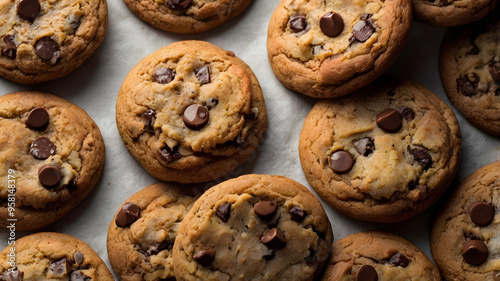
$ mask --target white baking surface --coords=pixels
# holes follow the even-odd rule
[[[233,52],[250,66],[260,81],[265,98],[269,120],[266,134],[249,161],[230,175],[218,181],[251,173],[282,175],[294,179],[311,189],[302,172],[298,155],[298,141],[303,121],[316,100],[285,88],[275,76],[268,61],[266,47],[267,24],[279,0],[255,0],[243,14],[215,29],[201,34],[191,35],[178,35],[157,29],[141,21],[119,0],[112,0],[108,2],[109,22],[106,38],[96,52],[78,69],[69,75],[52,82],[40,85],[27,86],[0,79],[0,95],[12,92],[28,90],[38,90],[50,92],[65,98],[83,108],[95,121],[101,130],[106,146],[106,159],[102,177],[89,195],[71,212],[55,223],[38,231],[54,231],[73,235],[88,243],[110,267],[106,249],[106,238],[108,226],[119,206],[131,195],[143,188],[159,181],[147,173],[127,151],[117,130],[115,120],[115,101],[122,82],[129,70],[143,58],[154,51],[173,42],[190,39],[205,40]],[[446,103],[450,104],[441,85],[438,72],[438,58],[440,43],[445,29],[414,23],[406,47],[389,72],[396,76],[416,81],[428,87],[441,97]],[[330,219],[335,240],[360,231],[383,230],[399,234],[417,245],[430,257],[429,234],[432,221],[448,196],[448,191],[440,200],[424,213],[400,223],[387,224],[360,222],[341,214],[322,201],[324,207]],[[458,182],[477,169],[500,159],[500,138],[491,136],[474,127],[451,105],[459,120],[462,134],[462,160],[455,180],[447,191],[456,187]],[[4,228],[0,232],[0,246],[6,247],[9,233]],[[16,232],[17,239],[32,232]]]

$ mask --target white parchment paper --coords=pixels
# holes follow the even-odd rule
[[[159,181],[147,173],[127,151],[117,130],[115,120],[115,102],[121,83],[130,69],[147,55],[160,48],[176,41],[190,39],[205,40],[232,51],[252,68],[261,83],[269,117],[268,129],[261,143],[249,161],[236,171],[214,183],[244,174],[252,173],[281,175],[294,179],[311,189],[302,172],[298,155],[298,140],[304,119],[314,103],[313,99],[286,89],[275,76],[268,61],[266,47],[267,26],[271,15],[279,0],[256,0],[238,17],[211,31],[194,35],[178,35],[159,30],[141,21],[119,0],[108,0],[109,24],[105,40],[95,53],[78,69],[69,75],[58,80],[41,85],[27,86],[0,79],[0,95],[16,91],[33,90],[47,91],[63,97],[83,108],[95,121],[101,130],[106,146],[106,160],[102,177],[89,195],[70,213],[55,223],[38,231],[54,231],[73,235],[88,243],[110,267],[106,249],[106,237],[109,224],[118,208],[129,197],[142,188]],[[416,81],[430,88],[452,107],[459,120],[462,134],[462,160],[455,180],[442,198],[424,213],[401,223],[385,224],[360,222],[341,214],[322,201],[324,207],[329,216],[336,239],[361,231],[374,230],[385,230],[401,235],[417,245],[430,257],[429,232],[434,217],[459,181],[480,167],[500,159],[500,138],[491,136],[475,128],[451,105],[444,92],[439,78],[438,67],[439,48],[445,29],[414,23],[406,47],[388,72],[396,76]],[[0,246],[6,247],[8,239],[8,230],[0,229]],[[17,239],[32,232],[16,232]]]

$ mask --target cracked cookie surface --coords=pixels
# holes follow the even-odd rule
[[[190,209],[199,194],[188,192],[187,188],[164,183],[159,183],[147,187],[128,198],[120,208],[110,225],[107,238],[108,255],[114,271],[121,280],[131,281],[136,280],[175,280],[172,265],[172,249],[177,233],[178,228],[185,215]],[[134,204],[140,208],[140,215],[131,217],[125,224],[121,224],[119,212],[124,212],[124,204]],[[121,226],[116,225],[117,218]]]
[[[489,17],[479,22],[463,27],[457,27],[447,33],[443,43],[440,55],[440,73],[442,82],[447,95],[450,100],[470,122],[482,130],[491,134],[500,135],[500,12],[500,8]]]
[[[437,217],[432,228],[430,243],[433,257],[443,276],[448,280],[482,280],[495,281],[500,278],[500,217],[498,212],[500,204],[500,180],[499,176],[500,162],[495,162],[477,170],[462,181]]]
[[[16,240],[14,245],[7,246],[0,254],[0,278],[3,280],[13,280],[17,281],[26,280],[61,280],[78,281],[83,280],[88,281],[92,280],[113,281],[113,277],[103,261],[91,247],[79,239],[69,235],[59,233],[47,232],[32,234]],[[15,247],[15,250],[17,270],[10,271],[10,262],[11,247]]]
[[[329,255],[333,236],[329,221],[320,203],[308,189],[293,180],[280,176],[258,175],[245,175],[222,183],[209,189],[198,199],[181,224],[173,251],[173,263],[176,280],[312,280],[321,270]]]
[[[423,251],[409,241],[397,235],[385,232],[371,231],[373,232],[362,232],[350,235],[334,242],[332,247],[333,251],[331,258],[326,266],[326,270],[322,280],[342,281],[353,280],[363,281],[375,279],[362,278],[363,271],[368,271],[367,268],[371,268],[375,269],[375,275],[380,280],[407,281],[405,280],[420,281],[442,281],[438,270]]]
[[[98,127],[85,111],[70,102],[51,94],[39,92],[20,92],[3,95],[0,99],[0,162],[5,169],[0,170],[0,180],[1,184],[0,195],[1,201],[0,210],[1,226],[6,228],[8,217],[17,219],[16,226],[17,230],[35,229],[46,225],[60,218],[76,206],[90,191],[98,180],[104,163],[105,151],[104,143]],[[9,205],[12,195],[15,195],[15,217],[10,216]],[[43,124],[34,121],[43,120]]]
[[[422,22],[437,26],[446,26],[448,27],[462,25],[476,21],[484,17],[494,9],[500,0],[413,0],[412,2],[415,19]]]
[[[0,3],[0,50],[0,75],[17,83],[30,84],[41,83],[53,80],[68,74],[78,67],[91,55],[104,39],[107,27],[107,5],[105,0],[11,0],[7,0]]]
[[[409,33],[411,22],[411,3],[407,0],[333,1],[307,0],[282,0],[274,12],[268,27],[267,49],[272,68],[277,77],[287,88],[310,96],[324,98],[345,95],[371,82],[377,77],[387,70],[401,50]],[[327,15],[331,12],[336,15]]]
[[[189,182],[203,182],[215,179],[232,171],[248,159],[255,149],[267,125],[266,109],[261,89],[256,77],[247,65],[233,54],[207,42],[197,41],[181,41],[163,48],[150,55],[137,64],[130,72],[123,83],[118,96],[116,107],[116,118],[119,131],[128,149],[136,159],[150,174],[164,181]]]
[[[458,167],[461,146],[459,125],[453,113],[447,105],[428,89],[416,83],[408,81],[398,81],[388,77],[382,77],[374,83],[346,97],[333,100],[318,101],[305,119],[299,141],[299,155],[305,175],[311,185],[323,199],[340,211],[359,220],[383,222],[401,221],[421,212],[432,204],[447,187],[454,176]]]
[[[158,28],[171,32],[186,34],[197,33],[205,31],[216,27],[220,25],[243,12],[248,5],[250,4],[251,0],[146,0],[142,1],[130,0],[124,0],[125,4],[142,20]]]

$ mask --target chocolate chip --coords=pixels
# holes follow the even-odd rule
[[[155,116],[156,112],[152,109],[149,109],[141,115],[141,120],[144,124],[145,125],[144,127],[146,131],[150,133],[154,133],[154,124],[156,119]]]
[[[392,265],[396,266],[400,266],[404,268],[408,266],[409,262],[410,262],[406,256],[401,253],[398,252],[390,258],[389,263]]]
[[[35,130],[39,130],[44,129],[47,125],[49,121],[49,114],[46,109],[38,107],[33,109],[29,112],[26,120],[25,123],[28,128]]]
[[[414,158],[415,162],[416,160],[426,171],[432,164],[432,158],[428,152],[425,149],[417,148],[412,149],[409,145],[407,148],[409,152]]]
[[[2,55],[3,55],[9,58],[13,59],[16,57],[17,53],[17,47],[15,43],[15,36],[13,35],[6,35],[2,37],[5,44],[5,46],[2,51]]]
[[[171,241],[165,240],[161,242],[156,242],[152,244],[150,248],[147,250],[146,254],[147,256],[156,255],[162,251],[165,250],[170,250],[173,248],[173,244]]]
[[[216,214],[223,222],[227,222],[229,220],[230,216],[231,208],[231,204],[227,203],[222,203],[218,208],[216,212]]]
[[[477,225],[482,227],[487,226],[492,222],[494,215],[494,209],[492,205],[488,203],[484,202],[476,202],[470,207],[469,212],[470,217],[473,223]]]
[[[267,254],[262,257],[267,261],[269,261],[275,258],[275,253],[273,252],[269,253],[271,254]]]
[[[195,130],[199,130],[203,128],[208,122],[209,118],[209,111],[207,107],[199,104],[193,104],[186,108],[183,114],[183,120],[186,126],[191,129]]]
[[[300,32],[306,29],[307,27],[307,21],[305,16],[297,15],[292,15],[290,18],[290,27],[295,33]]]
[[[299,222],[303,221],[306,215],[306,214],[302,208],[294,206],[296,207],[292,207],[289,212],[293,221]]]
[[[35,51],[38,56],[43,60],[51,61],[54,57],[58,56],[59,48],[58,44],[50,38],[48,37],[44,37],[37,41],[35,47]]]
[[[401,118],[403,118],[408,121],[412,121],[415,117],[415,113],[413,109],[412,109],[408,107],[404,106],[399,109],[398,108],[399,115],[400,113]]]
[[[117,226],[121,227],[125,227],[129,226],[140,218],[141,212],[140,207],[135,204],[131,203],[125,203],[121,208],[116,217],[115,221]]]
[[[77,271],[73,271],[70,276],[69,281],[89,281],[93,279],[89,277],[84,274],[80,271],[79,270]]]
[[[70,34],[74,34],[80,25],[81,23],[81,17],[73,14],[71,15],[69,15],[67,19],[67,26],[65,29],[66,32]]]
[[[213,98],[209,98],[205,101],[207,102],[205,103],[208,108],[211,109],[211,108],[216,106],[218,103],[218,99]]]
[[[335,37],[339,35],[343,30],[344,26],[343,18],[337,13],[333,12],[329,12],[320,18],[320,27],[323,33],[328,36],[331,37]]]
[[[11,281],[23,281],[23,279],[24,273],[17,270],[12,270],[14,271],[7,271],[1,274],[0,275],[0,280]]]
[[[167,162],[168,163],[172,162],[183,157],[183,155],[179,152],[177,147],[175,147],[172,149],[171,149],[167,146],[163,147],[165,148],[160,149],[160,153],[161,155]]]
[[[55,150],[56,148],[52,141],[51,141],[46,137],[42,136],[33,141],[30,148],[30,154],[34,156],[35,158],[40,159],[46,159],[51,156],[55,154]]]
[[[366,137],[353,141],[353,145],[357,152],[366,157],[372,154],[375,150],[374,139],[370,137]]]
[[[467,77],[461,77],[456,80],[457,82],[457,90],[461,93],[466,96],[473,96],[477,94],[478,92],[478,83],[474,81],[470,81]]]
[[[462,251],[462,255],[465,261],[470,264],[473,265],[479,265],[483,263],[487,258],[489,254],[488,248],[487,247],[483,241],[479,240],[468,240],[464,245]]]
[[[261,239],[261,242],[269,248],[272,249],[278,250],[283,248],[286,246],[286,242],[284,236],[282,232],[276,228],[273,228],[267,232]]]
[[[409,190],[413,190],[417,187],[419,183],[419,179],[417,179],[419,178],[415,179],[409,182],[408,185]]]
[[[376,271],[373,266],[368,265],[364,265],[360,267],[356,275],[356,281],[374,281],[378,280],[378,275]]]
[[[312,49],[312,51],[313,55],[317,55],[321,53],[323,50],[324,49],[323,45],[311,45]]]
[[[162,67],[155,71],[155,81],[161,84],[167,84],[171,82],[175,77],[175,74],[172,69],[164,67]]]
[[[354,164],[354,160],[351,154],[345,151],[341,150],[332,153],[330,161],[331,163],[331,167],[333,171],[340,174],[349,172],[352,168]]]
[[[273,200],[267,200],[265,201],[261,201],[257,203],[253,206],[253,208],[256,214],[261,218],[267,220],[269,220],[273,218],[277,211],[277,202]]]
[[[488,65],[489,72],[494,81],[499,82],[500,82],[500,62],[495,62],[497,63],[490,62]]]
[[[76,252],[74,255],[74,259],[77,265],[78,263],[79,265],[83,263],[84,261],[84,254],[80,252]]]
[[[208,266],[214,261],[215,257],[215,249],[211,248],[203,250],[197,252],[193,257],[197,262],[203,266]]]
[[[369,39],[375,30],[375,29],[374,25],[372,21],[367,18],[371,17],[371,15],[367,14],[365,14],[369,16],[363,16],[365,15],[364,13],[361,19],[361,20],[356,23],[353,27],[353,37],[360,42],[364,42]]]
[[[40,4],[38,0],[19,0],[17,4],[17,13],[22,19],[27,20],[32,22],[38,14],[39,13],[41,8]]]
[[[206,65],[202,67],[195,70],[195,75],[197,78],[201,83],[201,84],[205,84],[210,83],[210,73],[208,65]]]
[[[45,187],[49,189],[52,189],[58,187],[62,178],[62,175],[60,170],[57,166],[49,165],[45,165],[41,167],[40,167],[38,171],[38,178],[40,183]]]
[[[53,263],[49,266],[50,275],[53,275],[49,277],[51,278],[61,278],[67,276],[72,270],[72,266],[68,261],[66,258],[63,259]]]
[[[169,0],[168,2],[167,0],[167,5],[171,7],[172,9],[179,10],[186,9],[192,2],[192,0]]]
[[[390,133],[394,133],[399,131],[402,127],[402,122],[401,117],[398,111],[394,109],[387,109],[382,112],[378,114],[377,113],[376,120],[377,124],[380,128],[386,132]]]

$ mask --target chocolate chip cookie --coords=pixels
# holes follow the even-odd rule
[[[328,264],[322,280],[327,281],[351,280],[362,281],[384,280],[399,281],[413,280],[432,281],[438,281],[442,280],[438,270],[426,255],[416,246],[407,240],[399,236],[389,233],[372,231],[374,232],[362,232],[350,235],[339,240],[333,243],[333,252]]]
[[[18,281],[27,280],[58,280],[81,281],[97,280],[102,281],[114,281],[113,277],[103,261],[91,247],[79,239],[66,234],[47,232],[32,234],[16,240],[15,243],[8,246],[0,253],[0,280]],[[11,265],[11,257],[14,256],[14,261]]]
[[[104,143],[98,127],[85,111],[70,102],[51,94],[39,92],[19,92],[3,95],[0,99],[0,164],[4,168],[0,170],[0,182],[4,183],[0,191],[0,226],[5,227],[11,223],[7,220],[16,220],[16,230],[36,229],[54,222],[75,207],[91,190],[98,180],[104,163],[105,151]]]
[[[246,161],[254,151],[267,125],[266,109],[261,89],[256,77],[247,65],[233,54],[207,42],[197,41],[181,41],[163,48],[148,56],[136,65],[130,72],[123,83],[118,96],[116,107],[116,117],[118,129],[128,149],[136,159],[150,174],[164,181],[189,182],[203,182],[212,180],[230,172]]]
[[[493,10],[500,0],[412,0],[414,15],[416,20],[437,26],[445,26],[449,27],[467,24],[478,20],[484,17]]]
[[[173,263],[175,275],[178,280],[312,280],[321,270],[328,257],[333,237],[329,221],[320,203],[309,190],[302,185],[286,177],[254,174],[240,177],[226,181],[213,187],[207,191],[197,200],[180,225],[173,251]]]
[[[392,222],[404,220],[421,212],[434,203],[450,183],[456,172],[459,163],[461,144],[459,125],[456,118],[450,108],[430,90],[416,83],[408,81],[398,81],[388,77],[382,77],[375,82],[347,97],[317,102],[307,116],[303,126],[299,141],[299,155],[306,178],[322,198],[338,210],[352,217],[360,220],[382,222]]]
[[[500,205],[500,162],[495,162],[477,170],[462,181],[437,217],[432,228],[430,243],[433,257],[443,276],[448,280],[500,280],[500,261],[498,257],[500,253],[500,219],[498,209]]]
[[[105,0],[15,0],[3,2],[0,6],[0,20],[2,24],[0,28],[0,76],[18,83],[32,84],[50,81],[68,74],[78,67],[91,55],[104,39],[107,27],[107,5]]]
[[[269,23],[267,43],[268,56],[275,74],[287,88],[313,97],[324,98],[345,95],[370,83],[387,70],[400,52],[408,36],[411,23],[411,4],[409,0],[362,1],[348,0],[321,1],[317,0],[283,0],[275,10]]]
[[[459,27],[449,30],[445,37],[440,54],[440,72],[443,85],[449,99],[470,122],[483,131],[500,136],[500,9],[496,9],[492,16],[482,21],[467,26]]]
[[[246,7],[250,4],[251,0],[234,0],[230,1],[226,0],[145,0],[141,1],[131,0],[124,0],[125,4],[141,19],[149,24],[161,29],[171,32],[186,34],[199,33],[216,27],[220,25],[244,11]]]
[[[160,183],[149,186],[138,192],[125,201],[118,211],[110,225],[107,238],[108,255],[114,271],[121,280],[133,281],[148,280],[174,280],[172,264],[172,249],[180,223],[200,193],[195,190],[164,183]]]

